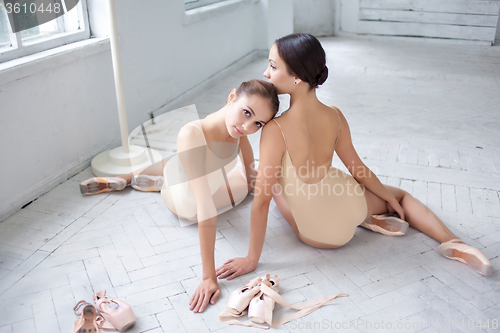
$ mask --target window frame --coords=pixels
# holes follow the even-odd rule
[[[57,33],[30,45],[23,45],[22,43],[21,32],[14,33],[14,37],[16,40],[18,46],[14,48],[0,50],[0,63],[2,63],[29,55],[31,55],[43,51],[90,38],[90,31],[88,14],[87,1],[85,0],[79,0],[79,4],[71,10],[77,10],[79,22],[83,23],[83,28],[76,31],[70,32]],[[12,31],[9,23],[8,26],[12,42]],[[62,15],[55,19],[62,23]]]
[[[193,1],[187,0],[188,1],[186,4],[186,0],[183,0],[185,1],[185,9],[186,11],[189,10],[205,6],[220,2],[223,2],[227,0],[195,0]]]

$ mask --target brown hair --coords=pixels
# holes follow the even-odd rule
[[[285,61],[289,74],[295,75],[303,81],[309,83],[310,89],[316,88],[325,82],[328,76],[328,69],[326,65],[326,56],[323,48],[317,38],[309,34],[301,33],[297,34],[291,34],[280,38],[275,41],[280,57]]]
[[[258,95],[269,100],[274,113],[273,118],[278,111],[279,107],[279,100],[277,95],[277,91],[274,85],[270,83],[263,80],[257,79],[253,79],[246,82],[242,82],[238,89],[236,91],[236,99],[243,95],[249,96],[254,95]]]

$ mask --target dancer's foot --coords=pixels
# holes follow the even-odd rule
[[[407,222],[397,217],[392,216],[376,215],[372,215],[371,221],[361,223],[360,226],[364,227],[371,230],[385,235],[396,236],[404,235],[408,229],[409,225]]]
[[[442,243],[438,248],[439,253],[443,256],[447,258],[459,261],[465,263],[480,274],[487,276],[491,275],[493,270],[490,262],[484,255],[481,251],[469,245],[464,243],[458,239],[453,239],[449,241]]]
[[[127,182],[125,179],[117,177],[94,177],[80,183],[80,189],[81,193],[85,195],[89,195],[101,193],[106,192],[123,190],[127,186]]]
[[[131,186],[135,189],[141,191],[149,192],[153,191],[160,192],[164,182],[164,177],[162,176],[137,175],[132,177]]]

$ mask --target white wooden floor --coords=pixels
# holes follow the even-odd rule
[[[500,135],[500,47],[441,44],[436,43],[337,38],[324,38],[322,42],[328,54],[330,76],[326,84],[317,91],[320,99],[341,108],[350,124],[354,144],[360,155],[384,183],[401,187],[423,201],[464,241],[482,250],[494,266],[494,274],[486,279],[460,263],[438,255],[436,241],[413,229],[401,237],[388,237],[360,228],[346,246],[333,250],[315,249],[300,242],[273,203],[262,258],[256,272],[220,285],[222,294],[218,302],[199,315],[188,311],[188,299],[200,281],[201,266],[196,225],[180,228],[179,223],[164,205],[158,193],[142,193],[129,188],[121,192],[85,197],[79,194],[79,182],[92,176],[88,168],[41,197],[0,224],[0,333],[68,333],[75,318],[71,308],[82,298],[90,301],[93,293],[103,288],[131,304],[138,319],[137,325],[129,332],[201,332],[250,331],[255,329],[229,326],[219,322],[218,316],[230,292],[258,274],[273,273],[281,276],[281,294],[291,304],[341,292],[350,294],[297,321],[289,323],[275,330],[304,332],[323,331],[376,332],[390,330],[405,332],[494,332],[500,323]],[[216,266],[232,257],[245,255],[248,249],[250,208],[253,200],[250,195],[236,208],[219,216],[216,249]],[[229,76],[193,101],[201,114],[213,112],[224,103],[230,90],[243,80],[262,77],[268,60],[262,59]],[[257,157],[259,137],[257,133],[250,138]],[[278,305],[275,315],[284,312]],[[334,164],[341,167],[337,158]]]

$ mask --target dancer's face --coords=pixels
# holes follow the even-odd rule
[[[229,109],[226,115],[226,126],[231,137],[236,138],[255,133],[265,125],[274,115],[269,99],[261,97],[260,95],[243,95],[236,97],[236,91],[234,88],[228,98],[228,105]]]
[[[290,93],[294,89],[295,83],[299,79],[289,73],[285,62],[279,55],[277,46],[274,43],[270,50],[269,57],[269,64],[266,70],[263,75],[267,78],[268,82],[272,83],[276,87],[278,94],[283,94]]]

